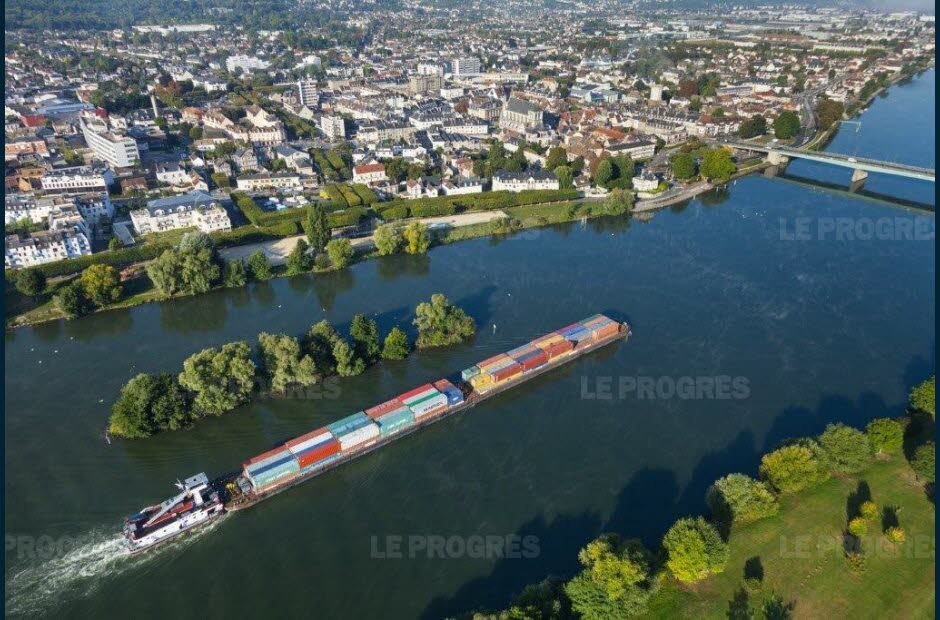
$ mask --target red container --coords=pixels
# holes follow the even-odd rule
[[[543,351],[538,354],[531,357],[521,362],[522,367],[526,370],[530,370],[548,362],[549,358],[547,354]]]
[[[285,452],[286,448],[282,446],[273,449],[246,460],[243,464],[247,466]]]
[[[292,448],[308,440],[330,432],[326,427],[322,427],[284,443],[286,448]]]
[[[391,412],[404,406],[401,400],[395,398],[380,404],[376,406],[365,410],[366,415],[373,419],[374,419]]]
[[[415,396],[432,388],[433,386],[429,383],[428,383],[402,394],[396,398],[402,402],[403,402],[409,398]]]
[[[619,324],[615,323],[612,323],[600,328],[595,332],[595,339],[601,339],[615,335],[619,330]]]
[[[476,364],[478,368],[482,369],[486,366],[490,364],[494,363],[503,359],[506,357],[506,353],[499,353],[499,354],[481,361]]]
[[[568,340],[562,340],[548,346],[545,350],[550,359],[571,351],[574,347],[572,342]]]
[[[338,440],[333,439],[318,445],[298,455],[298,461],[301,469],[309,466],[323,459],[340,452],[341,446]]]
[[[491,375],[496,382],[499,382],[512,377],[522,372],[523,368],[519,363],[514,363],[506,367],[498,370]]]

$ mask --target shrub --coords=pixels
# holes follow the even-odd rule
[[[15,289],[25,296],[35,297],[39,295],[44,291],[46,284],[46,277],[42,272],[36,269],[21,269],[16,273],[15,280]]]
[[[381,355],[383,359],[390,360],[398,360],[405,359],[408,355],[410,347],[407,336],[401,329],[395,326],[388,334],[385,339]]]
[[[333,239],[326,244],[326,252],[332,265],[337,268],[344,268],[349,265],[355,253],[355,251],[348,239],[342,238],[340,239]]]
[[[729,549],[716,528],[701,517],[680,519],[672,526],[663,538],[663,546],[669,556],[665,564],[678,580],[688,583],[694,582],[723,571],[729,557]]]
[[[117,301],[120,297],[123,290],[117,270],[109,265],[98,264],[90,266],[83,272],[79,279],[87,298],[98,307],[102,307]]]
[[[924,479],[931,483],[935,482],[935,443],[931,441],[919,446],[914,452],[911,462],[911,467],[919,477]]]
[[[772,488],[781,493],[789,493],[796,492],[815,485],[827,479],[829,475],[824,453],[814,440],[804,440],[801,442],[782,447],[763,456],[759,470],[761,477],[769,483]]]
[[[890,526],[885,532],[887,539],[891,542],[899,545],[904,543],[906,539],[906,534],[903,528],[899,526]]]
[[[176,430],[189,425],[195,418],[189,404],[189,397],[171,374],[150,375],[141,373],[134,377],[123,387],[119,398],[112,407],[108,429],[110,433],[127,438],[143,438],[164,430]]]
[[[829,424],[819,438],[819,443],[828,456],[833,471],[848,473],[857,473],[869,465],[872,455],[868,439],[861,431],[843,424]]]
[[[57,308],[69,318],[76,318],[90,313],[93,309],[93,304],[87,297],[84,289],[78,281],[74,281],[61,288],[58,293],[54,296],[54,302]]]
[[[910,395],[910,404],[914,409],[926,412],[935,417],[935,377],[932,377],[913,389]]]
[[[344,340],[340,339],[336,340],[333,346],[333,356],[336,362],[336,371],[338,375],[345,377],[359,375],[364,371],[366,366],[365,362],[362,358],[358,357],[352,347]]]
[[[252,278],[259,281],[263,281],[272,277],[273,273],[271,265],[269,260],[262,250],[258,250],[251,254],[248,260],[248,265]]]
[[[904,427],[901,422],[888,418],[882,418],[871,421],[866,428],[866,434],[872,451],[877,454],[885,454],[889,455],[899,453],[903,444]]]
[[[849,533],[858,538],[861,538],[865,536],[867,532],[867,521],[861,517],[855,517],[848,522],[848,529]]]
[[[398,205],[381,211],[380,215],[383,220],[388,221],[392,221],[406,218],[410,216],[410,211],[407,205]]]
[[[231,288],[240,287],[246,284],[248,278],[244,262],[239,259],[235,259],[226,262],[223,271],[223,286]]]
[[[714,482],[707,492],[706,500],[713,514],[719,519],[725,522],[738,524],[752,522],[776,514],[779,508],[777,500],[764,483],[742,474],[731,474]]]
[[[878,508],[876,504],[872,501],[864,501],[859,508],[860,516],[866,520],[870,520],[876,517],[878,513]]]
[[[418,330],[418,336],[416,345],[419,349],[459,343],[471,337],[475,332],[475,323],[472,317],[468,316],[463,310],[450,303],[446,296],[438,293],[432,295],[430,302],[422,302],[417,307],[414,323]]]
[[[413,222],[407,226],[403,232],[403,236],[405,241],[405,251],[410,254],[421,254],[426,253],[430,246],[431,240],[428,228],[423,224],[419,222]]]
[[[624,618],[642,614],[646,609],[654,584],[650,569],[649,555],[637,541],[623,542],[617,535],[607,534],[588,544],[577,556],[583,567],[582,571],[565,585],[564,590],[577,616],[586,620],[599,620],[609,618]],[[554,612],[545,618],[559,617]]]
[[[385,224],[377,228],[374,234],[374,240],[378,253],[383,256],[397,253],[404,247],[404,239],[401,227],[389,224]]]
[[[194,393],[193,407],[199,415],[220,415],[248,401],[255,384],[256,367],[251,358],[251,349],[247,342],[235,342],[226,344],[219,348],[208,348],[187,358],[184,362],[182,371],[178,377],[179,384]]]

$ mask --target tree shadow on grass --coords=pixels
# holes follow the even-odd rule
[[[860,515],[860,508],[862,504],[868,501],[872,501],[872,497],[869,484],[863,480],[858,483],[856,490],[849,494],[846,501],[846,520],[847,522]]]

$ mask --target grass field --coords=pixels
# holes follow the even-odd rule
[[[793,605],[793,618],[835,619],[846,618],[912,619],[934,617],[935,558],[934,505],[902,456],[878,462],[857,476],[834,478],[813,489],[783,499],[779,515],[731,531],[731,558],[724,573],[689,587],[668,579],[651,601],[648,618],[728,618],[729,602],[744,585],[746,563],[751,574],[763,572],[762,587],[748,592],[752,608],[759,611],[764,601],[774,592]],[[858,575],[852,573],[844,557],[842,537],[850,507],[857,502],[860,485],[867,485],[872,500],[879,506],[879,516],[869,524],[868,534],[862,538],[862,548],[867,560],[867,569]],[[907,534],[905,543],[895,546],[882,535],[882,509],[896,506],[898,521]]]

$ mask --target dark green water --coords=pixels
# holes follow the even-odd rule
[[[372,618],[435,618],[480,606],[501,606],[527,583],[576,570],[576,550],[600,532],[614,529],[654,544],[675,518],[704,510],[703,491],[715,478],[732,471],[754,472],[760,454],[783,438],[818,432],[831,420],[862,425],[871,418],[902,413],[908,389],[934,371],[935,242],[894,239],[793,241],[780,232],[796,218],[848,218],[852,221],[923,217],[911,211],[780,180],[748,177],[726,191],[658,214],[648,223],[611,219],[533,231],[500,241],[482,239],[435,249],[425,258],[396,257],[364,263],[338,275],[303,277],[14,332],[6,338],[6,602],[13,615],[158,617],[181,616]],[[124,558],[115,536],[124,515],[171,494],[173,480],[202,470],[216,475],[275,443],[601,310],[630,320],[633,339],[598,352],[245,512],[230,515],[208,530],[138,558]],[[342,382],[339,398],[262,401],[190,430],[136,443],[102,441],[109,406],[127,378],[140,371],[175,371],[194,350],[271,331],[298,334],[324,316],[345,327],[356,312],[375,312],[383,332],[395,325],[409,326],[413,305],[440,290],[473,314],[481,328],[473,343],[414,356]],[[879,99],[865,116],[859,155],[881,155],[874,147],[903,150],[909,163],[934,165],[934,75],[933,71]],[[720,375],[746,379],[748,397],[735,400],[617,397],[619,377],[711,377]],[[465,540],[475,536],[532,536],[536,552],[517,557],[408,557],[409,538],[428,535]],[[932,202],[933,185],[873,178],[908,198]],[[605,377],[613,378],[613,400],[587,398]],[[376,557],[396,535],[404,541],[403,558]],[[842,171],[802,170],[828,181],[841,181]]]

